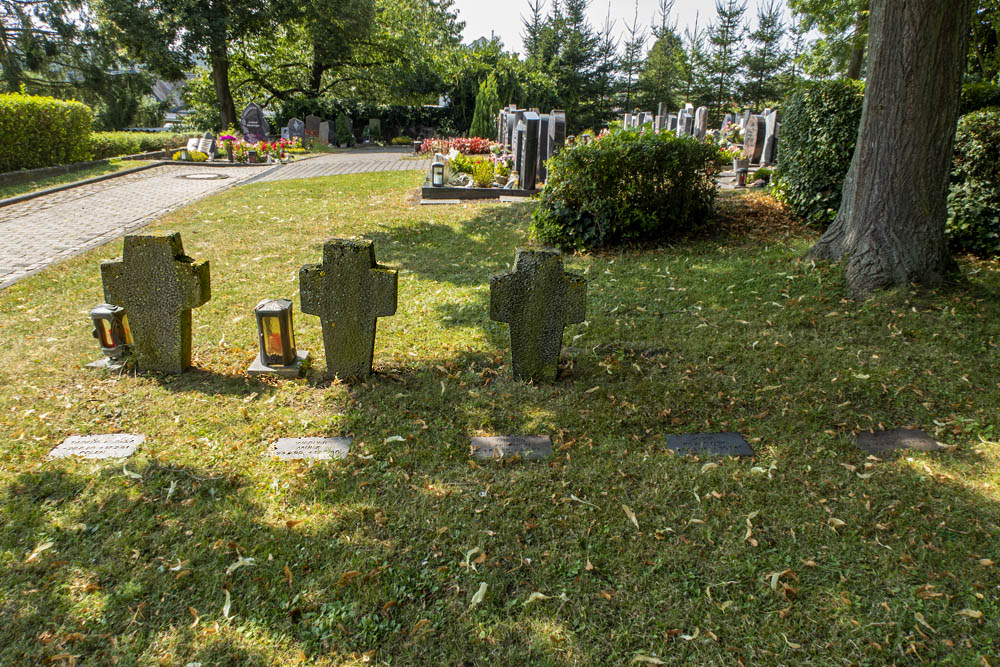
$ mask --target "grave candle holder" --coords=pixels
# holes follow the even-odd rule
[[[443,162],[435,161],[432,165],[432,186],[437,187],[444,187],[444,170],[445,166]]]
[[[87,365],[92,368],[109,368],[116,369],[123,366],[133,343],[132,336],[125,310],[119,306],[105,303],[94,307],[89,314],[94,326],[92,334],[98,341],[105,357]]]
[[[736,188],[746,188],[746,183],[747,177],[749,170],[746,168],[741,168],[736,170],[737,177]]]
[[[254,309],[258,329],[259,347],[258,357],[248,370],[250,375],[275,374],[287,377],[299,376],[303,362],[308,358],[309,353],[305,351],[300,352],[296,350],[292,314],[292,301],[285,299],[264,299]]]

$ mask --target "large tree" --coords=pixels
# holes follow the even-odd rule
[[[620,62],[625,108],[631,110],[636,86],[645,60],[645,45],[647,37],[644,28],[640,27],[638,0],[636,0],[633,21],[625,26],[625,36],[622,55]]]
[[[781,79],[777,74],[783,72],[789,57],[782,44],[785,34],[785,29],[781,5],[772,0],[768,0],[768,4],[760,3],[757,10],[757,28],[749,33],[750,43],[742,60],[744,75],[742,90],[742,100],[760,108],[766,101],[776,101],[780,99]]]
[[[946,199],[971,11],[971,0],[873,0],[870,22],[868,81],[857,143],[837,219],[812,250],[814,257],[832,259],[847,258],[846,280],[853,297],[863,297],[878,289],[915,283],[940,284],[953,265],[945,240]]]
[[[716,0],[716,22],[710,26],[708,33],[710,52],[708,63],[708,74],[714,90],[713,105],[720,108],[732,99],[735,92],[741,58],[740,50],[745,32],[743,21],[747,5],[745,0]]]
[[[849,78],[858,79],[862,77],[865,58],[865,47],[868,40],[869,22],[869,0],[789,0],[790,9],[801,17],[805,31],[818,30],[823,36],[814,41],[810,52],[806,58],[808,74],[819,77],[828,77],[842,74]]]

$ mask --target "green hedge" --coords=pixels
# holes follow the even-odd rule
[[[94,159],[103,159],[121,156],[162,150],[166,146],[172,148],[183,147],[189,138],[203,136],[199,134],[188,133],[144,132],[117,132],[95,132],[91,134],[91,145]]]
[[[534,214],[533,234],[542,243],[584,250],[633,242],[646,242],[681,236],[704,228],[712,211],[716,191],[712,176],[716,151],[715,147],[689,138],[678,139],[671,133],[656,134],[616,129],[589,144],[564,149],[548,162],[548,180]]]
[[[960,114],[964,115],[983,108],[1000,106],[1000,85],[991,83],[980,82],[978,83],[963,84],[960,102]]]
[[[92,113],[89,107],[79,102],[59,100],[54,98],[16,94],[0,94],[0,154],[0,172],[46,167],[89,160],[92,156],[89,139],[92,123]]]
[[[949,217],[946,228],[946,234],[953,250],[971,252],[984,257],[1000,257],[1000,108],[979,110],[962,117],[959,122],[955,142],[952,177],[948,199]]]
[[[825,226],[831,223],[836,216],[841,201],[843,182],[850,166],[861,118],[864,93],[864,83],[848,80],[838,80],[805,84],[792,96],[784,109],[777,159],[780,170],[780,182],[776,184],[774,193],[798,215],[810,222]]]

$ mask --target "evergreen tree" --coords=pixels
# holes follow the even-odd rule
[[[682,66],[682,76],[680,90],[683,101],[697,104],[711,99],[711,83],[708,77],[708,55],[705,49],[705,31],[699,27],[699,18],[697,12],[693,29],[685,29],[685,49]]]
[[[657,14],[656,19],[651,27],[652,36],[656,39],[662,39],[665,35],[670,34],[676,35],[677,31],[677,27],[676,22],[671,23],[670,19],[676,0],[658,0]]]
[[[469,132],[470,137],[492,138],[496,135],[495,124],[497,115],[501,106],[496,78],[491,72],[485,81],[480,84],[479,91],[476,98],[474,114]]]
[[[524,28],[522,38],[525,60],[529,62],[538,61],[542,55],[541,49],[543,36],[543,31],[545,27],[545,19],[543,14],[544,0],[528,0],[529,15],[526,17],[522,16],[522,24]]]
[[[708,76],[713,88],[712,101],[714,106],[722,107],[731,101],[735,94],[741,57],[740,50],[745,31],[743,23],[747,5],[745,0],[716,0],[716,22],[709,28],[708,37],[711,49],[708,61]]]
[[[639,78],[639,74],[643,67],[646,36],[645,30],[639,27],[638,6],[638,0],[636,0],[634,17],[632,24],[626,26],[626,37],[623,47],[623,54],[621,60],[622,81],[625,95],[624,101],[625,109],[631,109],[633,100],[634,88]]]
[[[757,28],[749,34],[750,46],[741,60],[745,78],[742,88],[743,101],[759,108],[764,102],[776,100],[781,97],[781,81],[778,75],[783,71],[789,59],[788,54],[782,46],[785,33],[781,7],[773,0],[769,0],[767,4],[759,5],[757,11]]]
[[[643,106],[653,109],[662,101],[668,108],[675,109],[679,106],[685,79],[685,57],[683,41],[676,31],[676,23],[670,23],[670,16],[675,0],[659,0],[657,19],[650,29],[656,39],[647,56],[637,84],[639,98]]]
[[[598,63],[595,76],[599,86],[599,106],[610,116],[613,110],[615,87],[616,82],[615,77],[619,67],[618,48],[618,39],[614,32],[615,23],[611,15],[610,2],[607,17],[599,35],[598,58]]]
[[[586,10],[591,0],[564,0],[561,13],[561,25],[556,25],[559,47],[551,71],[556,81],[558,93],[567,113],[568,131],[576,131],[602,124],[605,119],[603,111],[589,104],[599,96],[599,85],[594,76],[598,61],[598,51],[599,39],[586,17]]]

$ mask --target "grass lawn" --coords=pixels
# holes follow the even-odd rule
[[[181,231],[188,255],[212,261],[213,299],[194,313],[195,369],[178,377],[114,375],[82,368],[100,352],[90,335],[88,310],[102,299],[98,261],[119,255],[119,240],[0,291],[3,343],[0,353],[0,664],[183,664],[620,665],[634,661],[704,664],[1000,664],[1000,266],[963,262],[964,284],[937,292],[899,290],[862,303],[846,301],[840,269],[799,259],[815,237],[786,223],[765,197],[729,194],[720,204],[726,227],[711,238],[648,251],[568,257],[566,265],[589,279],[587,323],[567,327],[562,378],[549,386],[511,381],[506,326],[488,321],[489,275],[507,269],[528,237],[528,205],[415,206],[413,194],[424,175],[410,172],[266,183],[232,189],[169,215],[153,228]],[[257,352],[253,307],[263,297],[297,298],[297,268],[320,259],[322,241],[336,236],[374,239],[378,261],[399,268],[399,311],[378,323],[375,377],[354,386],[324,379],[319,321],[296,311],[298,344],[318,358],[309,377],[297,381],[248,379],[244,372]],[[47,461],[44,454],[70,434],[144,432],[148,441],[126,462]],[[474,463],[467,455],[470,435],[551,434],[558,452],[544,463]],[[678,458],[664,448],[664,433],[740,430],[758,451],[753,461]],[[851,445],[857,429],[921,427],[953,447],[945,452],[872,459]],[[353,435],[355,448],[347,460],[314,465],[267,460],[261,454],[278,436]]]
[[[120,160],[112,159],[109,163],[81,169],[68,173],[35,180],[30,182],[4,186],[0,186],[0,199],[8,198],[45,189],[76,182],[87,179],[149,164],[152,161],[132,160]]]

